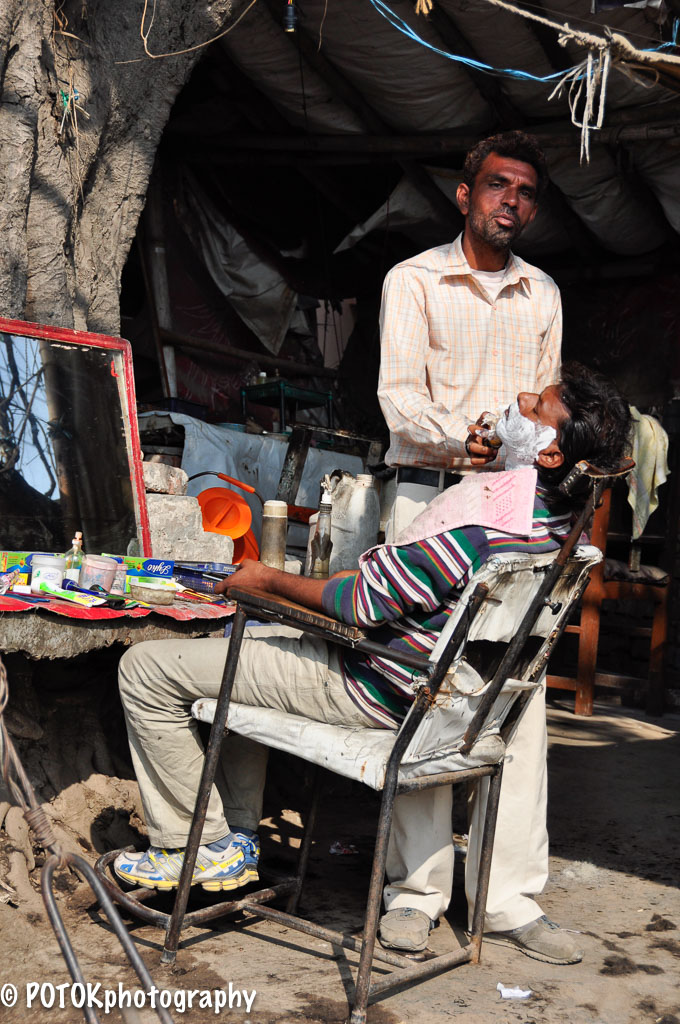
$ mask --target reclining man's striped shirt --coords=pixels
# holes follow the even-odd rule
[[[330,579],[323,591],[323,606],[327,614],[343,622],[361,627],[375,627],[370,638],[391,647],[429,655],[467,582],[491,555],[500,552],[544,553],[558,548],[570,525],[570,512],[564,507],[546,507],[543,490],[539,487],[536,495],[531,536],[519,537],[472,525],[449,531],[405,546],[389,545],[378,549],[367,559],[358,575]],[[380,727],[393,728],[399,725],[414,698],[412,683],[415,671],[375,656],[367,656],[353,650],[341,648],[341,662],[345,685],[351,698]]]

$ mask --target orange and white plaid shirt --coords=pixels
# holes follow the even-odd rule
[[[507,407],[520,391],[538,392],[559,379],[562,318],[559,289],[549,276],[511,253],[497,298],[492,302],[482,283],[474,276],[462,249],[462,234],[453,243],[433,248],[395,266],[385,279],[381,312],[381,364],[377,396],[390,431],[390,446],[385,459],[391,465],[471,470],[464,446],[468,426],[485,410],[498,412]],[[498,459],[488,469],[503,468]]]

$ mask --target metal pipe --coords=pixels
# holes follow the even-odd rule
[[[247,899],[242,908],[256,916],[270,920],[300,932],[356,952],[360,952],[362,948],[362,940],[345,934],[334,929],[330,929],[271,907],[254,907],[250,910]],[[407,958],[381,948],[375,950],[374,958],[395,967],[403,968],[411,965],[412,961]]]
[[[377,996],[416,980],[423,980],[458,964],[472,960],[472,950],[469,944],[457,950],[440,956],[420,964],[414,965],[375,981],[370,988],[369,997],[372,1001]],[[354,1024],[355,1019],[353,1014],[349,1021]]]
[[[496,768],[490,782],[487,798],[485,818],[477,877],[477,884],[471,932],[471,943],[473,947],[472,962],[479,962],[484,922],[484,917],[488,893],[496,823],[500,796],[503,770],[503,761]]]
[[[364,637],[356,641],[338,634],[330,638],[327,628],[312,623],[304,622],[304,631],[368,655],[373,654],[390,661],[394,661],[428,674],[432,668],[432,663],[426,656],[394,648],[388,648]],[[263,608],[255,602],[250,603],[246,597],[238,596],[237,601],[243,606],[247,613],[272,621],[289,622],[284,609],[280,612]]]
[[[307,869],[311,847],[322,782],[319,766],[315,766],[311,801],[304,828],[298,860],[295,888],[289,899],[286,909],[288,913],[292,915],[296,914],[303,884]]]
[[[147,995],[156,987],[150,974],[99,877],[93,868],[80,856],[68,853],[62,860],[54,854],[46,861],[41,874],[41,888],[46,910],[73,981],[84,985],[84,979],[78,962],[65,929],[52,889],[52,882],[55,869],[62,864],[72,866],[86,878],[102,909],[106,915]],[[159,1005],[155,1007],[156,1013],[163,1024],[173,1024],[173,1019],[166,1009]],[[99,1019],[86,1002],[82,1008],[85,1017],[89,1024],[99,1024]]]
[[[495,770],[495,765],[486,765],[475,768],[435,774],[430,776],[424,776],[400,781],[397,787],[397,795],[433,788],[443,785],[456,784],[466,782],[493,775]]]
[[[454,629],[434,669],[426,687],[421,689],[399,731],[387,763],[367,904],[362,948],[356,984],[352,1020],[359,1021],[365,1014],[371,988],[371,966],[374,950],[382,897],[382,891],[394,800],[397,791],[399,767],[403,756],[429,705],[430,699],[436,695],[454,658],[466,636],[472,622],[488,592],[486,584],[478,584],[460,620]]]
[[[174,964],[179,943],[179,937],[187,905],[198,850],[225,729],[228,711],[246,620],[245,610],[237,605],[214,718],[207,747],[198,793],[182,867],[177,894],[167,931],[161,962],[165,964]]]

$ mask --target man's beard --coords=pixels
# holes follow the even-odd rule
[[[496,211],[485,218],[477,211],[471,209],[467,220],[473,233],[491,247],[500,250],[508,250],[513,240],[520,235],[523,229],[514,213],[501,210]],[[514,227],[505,227],[497,223],[494,217],[501,216],[511,217],[515,222]]]

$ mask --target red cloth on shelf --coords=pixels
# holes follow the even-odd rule
[[[0,595],[0,613],[39,610],[47,611],[70,618],[90,620],[105,620],[129,617],[145,617],[152,613],[183,621],[195,619],[217,619],[232,616],[235,605],[217,605],[194,601],[177,601],[172,605],[156,605],[151,608],[139,607],[123,610],[116,610],[99,606],[89,608],[57,599],[37,603],[22,599],[19,595],[12,597]]]

